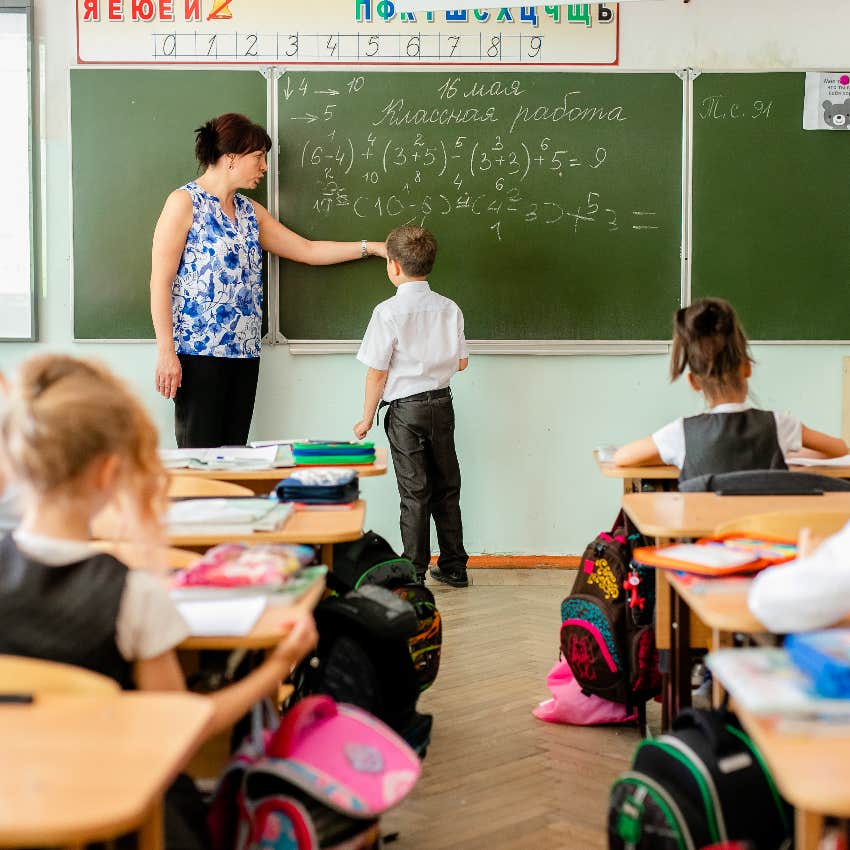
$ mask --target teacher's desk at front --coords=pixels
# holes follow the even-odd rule
[[[254,493],[264,495],[270,492],[278,482],[298,471],[313,468],[305,465],[288,467],[273,467],[258,470],[216,469],[169,469],[169,474],[176,477],[188,476],[205,478],[239,484],[251,489]],[[346,464],[340,468],[353,469],[362,478],[386,475],[387,469],[387,448],[375,448],[376,457],[374,463],[366,464]]]

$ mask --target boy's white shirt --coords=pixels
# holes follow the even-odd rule
[[[153,658],[176,647],[189,636],[189,629],[170,597],[163,581],[154,574],[138,569],[128,569],[125,587],[120,601],[116,624],[116,643],[123,658],[130,662]],[[101,553],[87,541],[55,538],[27,533],[19,529],[13,532],[13,537],[20,551],[34,560],[49,566],[63,566],[81,561]]]
[[[850,521],[844,528],[824,541],[812,555],[764,570],[753,581],[748,600],[751,611],[771,632],[784,633],[803,631],[831,626],[850,614]]]
[[[422,392],[447,387],[458,368],[458,361],[468,357],[462,312],[452,300],[432,291],[427,281],[413,281],[399,285],[394,296],[375,307],[357,356],[358,360],[371,368],[389,372],[382,399],[389,401]]]
[[[652,434],[652,439],[663,462],[680,468],[684,465],[685,453],[684,418],[678,418]],[[794,417],[774,411],[779,445],[784,455],[793,451],[799,451],[802,446],[802,423]],[[711,414],[741,412],[751,409],[752,404],[744,403],[725,403],[717,405],[706,412]]]

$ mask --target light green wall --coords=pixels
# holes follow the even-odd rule
[[[524,357],[474,356],[468,371],[455,377],[458,441],[463,477],[462,504],[470,553],[575,554],[616,513],[620,483],[598,476],[590,454],[594,445],[645,435],[672,418],[699,410],[699,400],[683,383],[668,385],[665,357]],[[743,4],[730,0],[684,4],[675,0],[621,4],[622,68],[673,68],[687,66],[723,68],[839,67],[846,58],[846,33],[850,27],[850,10],[845,0],[825,0],[802,21],[796,0]],[[132,384],[148,405],[168,446],[173,444],[171,404],[157,397],[152,388],[154,347],[146,344],[72,344],[70,326],[70,256],[68,112],[68,69],[74,61],[73,3],[36,3],[37,77],[44,80],[36,105],[39,135],[45,151],[43,178],[47,203],[41,211],[43,251],[40,344],[0,344],[0,366],[7,370],[32,351],[49,348],[99,356]],[[277,347],[264,351],[253,431],[257,437],[308,434],[344,438],[361,413],[363,370],[351,356],[294,356]],[[850,347],[830,346],[762,346],[755,349],[757,364],[752,385],[758,404],[796,413],[811,427],[834,432],[840,428],[841,356],[850,355]],[[397,542],[397,496],[393,476],[362,481],[368,504],[367,524]],[[589,284],[604,298],[604,280]],[[375,432],[379,445],[386,445],[385,435]]]

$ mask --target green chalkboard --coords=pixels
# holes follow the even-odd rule
[[[704,74],[694,79],[692,297],[711,295],[725,296],[735,305],[751,338],[765,340],[850,340],[850,172],[850,132],[803,130],[804,73]]]
[[[194,129],[209,119],[224,112],[242,112],[256,122],[266,125],[266,79],[256,71],[200,70],[196,71],[71,69],[71,91],[74,291],[74,337],[80,339],[153,339],[149,302],[150,251],[154,226],[168,193],[198,175],[194,156]],[[265,204],[265,185],[254,195]]]
[[[680,297],[682,82],[675,74],[597,73],[295,72],[278,81],[281,220],[313,239],[382,240],[392,228],[408,221],[422,223],[436,234],[440,249],[431,284],[464,308],[467,338],[494,340],[646,340],[670,338],[670,317]],[[282,263],[280,275],[280,329],[289,340],[348,340],[361,337],[375,303],[393,294],[382,263],[375,260],[330,268]]]

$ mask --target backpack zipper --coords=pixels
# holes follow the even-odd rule
[[[694,775],[698,783],[703,789],[703,797],[707,793],[710,799],[710,804],[706,800],[706,811],[709,816],[709,829],[717,842],[727,840],[727,832],[719,797],[716,787],[710,773],[695,751],[676,737],[669,735],[662,735],[654,743],[664,749],[669,748],[679,753],[669,753],[687,766]]]

